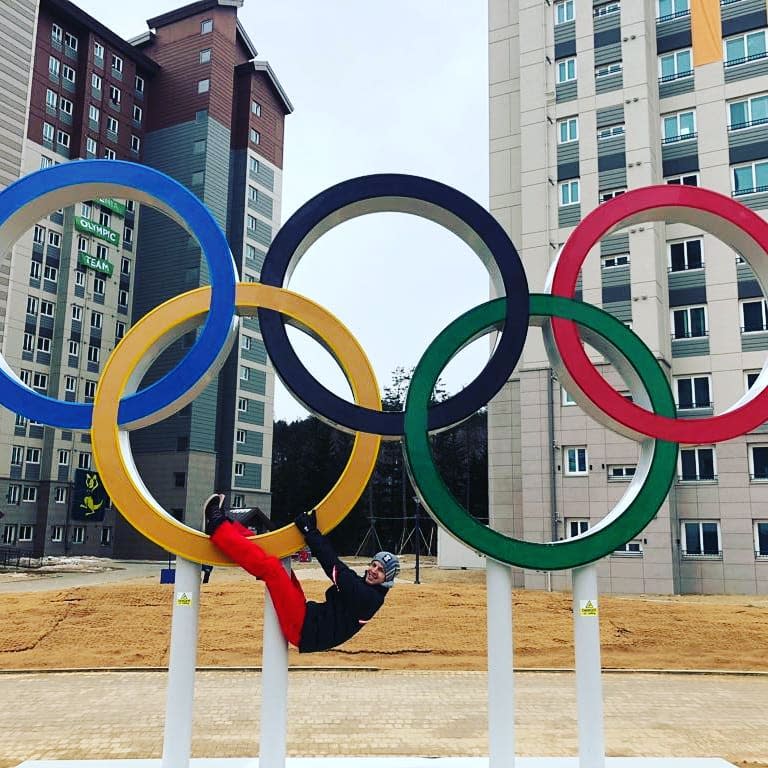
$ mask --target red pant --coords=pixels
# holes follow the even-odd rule
[[[272,599],[281,629],[287,641],[296,647],[299,646],[306,610],[306,599],[301,585],[293,572],[289,576],[279,559],[264,552],[255,542],[248,538],[253,533],[238,522],[226,521],[217,528],[211,538],[215,545],[247,571],[258,578],[264,581]]]

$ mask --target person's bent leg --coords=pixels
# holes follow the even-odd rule
[[[259,545],[247,536],[251,531],[236,523],[225,521],[216,530],[211,537],[214,544],[249,573],[264,581],[271,595],[282,631],[288,642],[298,647],[306,611],[306,600],[302,587],[293,573],[289,576],[279,559],[264,552]]]

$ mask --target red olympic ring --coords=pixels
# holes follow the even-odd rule
[[[579,272],[587,255],[603,236],[613,230],[641,223],[664,220],[687,223],[709,232],[737,250],[754,269],[761,285],[767,285],[760,277],[768,272],[768,223],[750,209],[726,196],[702,188],[671,185],[660,185],[633,190],[594,209],[576,228],[566,242],[550,276],[551,294],[573,299]],[[564,366],[581,393],[625,434],[633,433],[685,444],[714,443],[745,434],[764,422],[768,414],[768,386],[755,393],[751,390],[727,411],[714,417],[682,419],[660,416],[629,401],[610,386],[586,355],[575,322],[552,317],[551,325],[554,341]]]

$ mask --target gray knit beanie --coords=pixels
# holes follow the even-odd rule
[[[378,562],[383,566],[385,574],[385,580],[382,585],[390,589],[394,584],[394,580],[400,570],[400,563],[398,557],[390,552],[380,551],[371,559]]]

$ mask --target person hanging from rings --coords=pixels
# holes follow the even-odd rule
[[[240,523],[228,517],[223,507],[225,496],[218,492],[208,498],[204,505],[205,531],[219,549],[248,572],[265,582],[275,608],[281,629],[287,641],[302,653],[325,651],[344,643],[358,632],[380,609],[400,569],[397,555],[384,551],[375,555],[362,577],[339,559],[327,538],[318,530],[315,510],[297,515],[294,524],[302,533],[309,548],[333,583],[326,592],[322,603],[307,600],[300,583],[292,571],[289,576],[278,558],[268,554],[250,538],[251,532]]]

